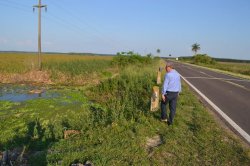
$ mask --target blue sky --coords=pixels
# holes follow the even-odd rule
[[[144,0],[42,0],[42,4],[49,5],[46,13],[43,8],[42,17],[42,50],[48,52],[76,52],[109,53],[114,54],[121,51],[133,51],[144,55],[150,53],[155,54],[158,47],[161,51],[160,56],[190,56],[194,54],[191,50],[191,45],[197,42],[201,45],[201,50],[197,53],[205,53],[213,57],[222,58],[250,59],[250,0]],[[37,9],[33,14],[32,6],[38,3],[38,0],[0,0],[0,50],[5,51],[11,50],[20,51],[37,51]]]

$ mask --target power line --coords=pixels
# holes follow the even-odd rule
[[[26,4],[20,3],[20,1],[12,0],[5,0],[5,2],[13,4],[15,4],[20,7],[20,6],[24,8],[28,9],[29,6],[30,8],[30,6]],[[23,1],[22,0],[22,2],[23,2]]]
[[[99,31],[94,27],[89,24],[85,21],[76,15],[73,14],[73,12],[64,8],[58,4],[55,3],[54,2],[55,1],[50,1],[54,3],[54,4],[54,6],[61,8],[63,11],[73,18],[79,22],[79,23],[84,22],[84,25],[87,25],[91,30],[97,32],[91,34],[95,36],[101,41],[106,44],[110,45],[110,46],[114,47],[114,45],[118,45],[118,42],[111,39],[106,36],[105,38],[104,35],[100,35],[100,31]],[[55,22],[59,24],[64,25],[63,27],[67,26],[69,28],[74,32],[77,34],[82,33],[84,30],[85,32],[88,30],[77,24],[71,24],[73,23],[63,18],[56,15],[53,15],[50,11],[50,14],[45,16],[41,16],[42,18],[51,20],[54,24]],[[21,3],[13,3],[9,1],[5,1],[3,2],[7,2],[3,4],[8,7],[17,9],[20,11],[25,12],[29,12],[25,9],[27,9],[27,6]],[[39,46],[38,47],[38,60],[40,65],[39,69],[41,66],[41,52],[39,55],[39,53],[41,49],[41,46],[39,50]],[[38,36],[38,45],[42,45],[41,44],[41,42]],[[39,9],[39,6],[37,5],[33,6]],[[46,5],[42,5],[41,9],[42,7],[46,7]],[[4,1],[0,1],[0,3],[2,2]],[[38,20],[39,22],[39,17]],[[42,25],[38,26],[39,27]]]
[[[69,15],[76,20],[81,23],[82,22],[84,22],[84,25],[89,27],[92,31],[94,31],[96,32],[92,34],[94,35],[105,42],[106,43],[107,45],[107,43],[112,45],[110,46],[112,46],[116,45],[117,47],[119,42],[115,41],[106,35],[105,35],[102,33],[100,31],[90,24],[85,20],[82,18],[81,18],[77,15],[76,15],[71,11],[65,8],[60,4],[55,1],[52,0],[51,2],[57,7],[61,8],[63,11],[67,12],[68,16]],[[126,46],[127,48],[129,47],[127,46]],[[120,43],[119,46],[121,45]],[[122,45],[124,45],[123,43]]]
[[[6,7],[13,8],[23,12],[26,12],[31,13],[26,9],[28,8],[21,6],[17,5],[13,5],[15,4],[8,2],[10,1],[0,1],[0,5],[1,4]]]
[[[47,19],[54,23],[55,21],[59,26],[59,24],[64,26],[62,27],[66,27],[65,26],[69,28],[73,31],[75,32],[73,33],[77,33],[81,32],[81,34],[83,29],[85,31],[82,27],[72,24],[66,20],[61,17],[59,17],[50,13],[51,14],[44,16],[45,15],[40,16],[45,19]],[[19,11],[26,13],[31,13],[29,12],[31,11],[27,10],[27,5],[25,8],[24,6],[26,5],[21,5],[20,7],[18,3],[14,3],[13,5],[13,3],[9,4],[9,3],[7,4],[3,2],[9,2],[7,1],[0,1],[0,5],[2,3],[4,3],[3,6],[6,7],[13,9],[17,9]]]

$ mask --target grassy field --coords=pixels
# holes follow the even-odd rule
[[[42,71],[37,71],[37,54],[7,53],[0,53],[0,83],[48,83],[52,84],[77,85],[83,85],[91,83],[96,83],[101,78],[105,78],[111,76],[118,71],[114,68],[111,69],[111,64],[112,56],[97,56],[57,54],[46,54],[42,55]]]
[[[156,85],[156,72],[161,65],[159,61],[155,60],[147,64],[139,64],[123,66],[118,68],[119,74],[116,76],[101,80],[100,83],[90,86],[62,86],[56,85],[47,87],[46,91],[48,98],[39,98],[22,102],[0,101],[0,151],[8,149],[21,149],[29,158],[29,163],[36,166],[43,165],[68,165],[72,163],[84,163],[88,160],[95,165],[246,165],[250,165],[250,148],[242,144],[238,138],[227,132],[215,121],[213,117],[192,93],[183,81],[183,90],[179,97],[176,117],[173,126],[169,127],[164,123],[160,121],[160,112],[149,112],[152,86]],[[63,139],[63,130],[79,130],[80,134],[73,135],[67,139]],[[159,146],[147,145],[148,139],[159,138]],[[105,66],[112,69],[112,66]]]
[[[0,72],[9,73],[24,73],[26,72],[37,68],[37,64],[38,60],[37,58],[37,54],[29,53],[0,53],[0,61],[1,65],[0,68]],[[112,60],[112,56],[95,56],[81,55],[61,54],[42,54],[42,70],[44,70],[49,66],[54,63],[56,64],[61,63],[68,63],[74,61],[80,61],[82,60],[86,62],[95,60],[97,61],[102,60],[106,61],[107,60]]]

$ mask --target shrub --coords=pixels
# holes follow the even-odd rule
[[[110,118],[105,120],[109,121],[121,121],[123,120],[128,121],[132,119],[136,120],[140,119],[141,114],[147,113],[147,108],[149,108],[151,91],[154,84],[155,74],[149,66],[147,69],[147,66],[141,67],[130,66],[125,69],[121,71],[119,76],[115,78],[102,81],[98,86],[91,88],[92,93],[89,97],[94,99],[98,98],[98,103],[105,106],[107,110],[108,115],[103,117],[108,117]]]
[[[199,63],[206,64],[214,64],[217,62],[209,56],[205,54],[199,54],[195,55],[192,59],[194,64],[201,64]]]
[[[139,54],[135,53],[131,51],[127,52],[118,52],[116,56],[113,58],[112,63],[114,65],[118,65],[116,66],[122,67],[133,64],[138,64],[136,65],[144,64],[148,64],[152,63],[152,60],[151,56],[148,56],[144,57]]]

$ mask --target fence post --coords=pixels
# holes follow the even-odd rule
[[[150,111],[152,111],[153,112],[158,110],[159,106],[159,87],[158,86],[154,86],[153,89],[151,99],[151,106]]]
[[[157,85],[161,84],[161,67],[159,67],[159,71],[157,73]]]

